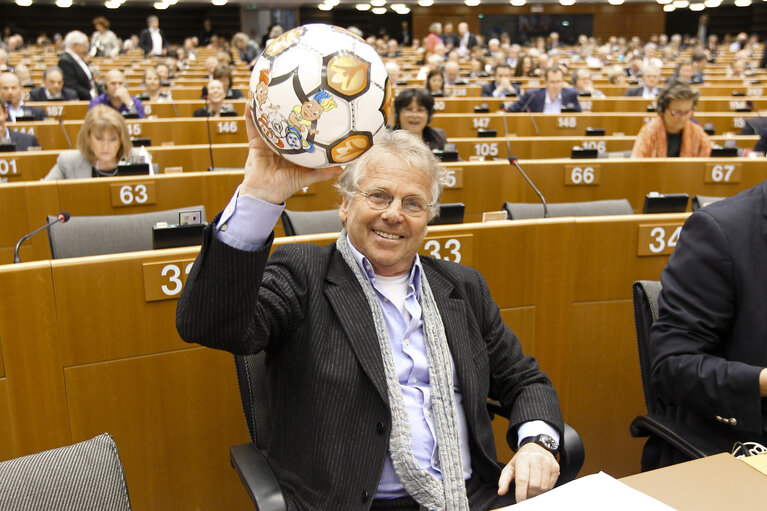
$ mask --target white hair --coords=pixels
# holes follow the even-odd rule
[[[70,49],[76,44],[88,44],[89,40],[87,35],[80,31],[76,30],[68,33],[65,37],[64,42],[64,46],[66,49]]]

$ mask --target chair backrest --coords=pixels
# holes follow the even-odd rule
[[[694,195],[692,201],[692,211],[694,212],[701,208],[718,201],[724,199],[725,197],[712,196]]]
[[[555,203],[547,204],[550,217],[585,216],[624,215],[634,213],[632,206],[627,199],[617,199],[615,200],[607,200],[567,203]],[[507,211],[510,219],[514,220],[536,218],[543,218],[544,209],[542,203],[513,203],[505,202],[502,208]]]
[[[152,227],[159,222],[166,222],[170,224],[179,224],[179,212],[200,211],[202,223],[207,222],[204,205],[169,210],[137,214],[98,216],[73,216],[65,223],[56,223],[48,229],[52,257],[55,259],[148,250],[152,250]],[[56,219],[49,215],[48,221]]]
[[[261,450],[265,450],[268,444],[270,436],[270,423],[267,380],[266,375],[265,361],[266,353],[263,351],[257,354],[243,355],[235,355],[234,360],[243,409],[251,441],[255,445]]]
[[[337,209],[304,212],[302,211],[292,211],[285,209],[282,214],[281,218],[285,234],[288,236],[334,232],[340,232],[342,229],[342,224]]]
[[[0,508],[4,511],[55,510],[80,511],[130,511],[131,507],[125,477],[115,442],[109,434],[105,433],[86,441],[6,461],[0,463]]]
[[[651,363],[649,353],[649,343],[650,329],[653,323],[658,317],[658,299],[662,287],[660,281],[635,281],[632,286],[636,335],[643,389],[646,407],[649,413],[662,412],[663,405],[659,398],[650,385],[650,379]]]
[[[439,215],[430,221],[428,225],[437,225],[460,224],[464,222],[465,207],[465,203],[444,203],[440,204]]]

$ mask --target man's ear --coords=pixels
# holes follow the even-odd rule
[[[344,198],[338,212],[339,217],[343,225],[345,225],[347,220],[348,215],[348,211],[350,204],[349,198]]]

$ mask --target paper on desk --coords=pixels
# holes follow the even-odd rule
[[[675,509],[639,491],[634,489],[604,473],[598,473],[582,477],[546,493],[514,505],[496,510],[521,511],[546,510],[561,509],[566,510],[613,511],[617,509],[624,511],[667,511]]]
[[[767,453],[763,453],[758,455],[745,457],[739,459],[755,468],[767,476]]]

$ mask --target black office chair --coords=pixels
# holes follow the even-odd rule
[[[276,478],[267,461],[264,453],[269,441],[269,425],[268,390],[265,365],[265,352],[252,355],[235,355],[234,360],[243,407],[251,442],[232,446],[230,450],[230,462],[238,474],[252,500],[259,511],[286,511],[286,504]],[[557,485],[563,484],[572,480],[577,476],[584,462],[585,452],[581,438],[573,428],[565,423],[565,430],[560,443],[560,474]],[[488,412],[492,415],[497,414],[502,415],[500,404],[496,402],[488,402]]]
[[[284,232],[286,236],[290,236],[310,234],[316,234],[332,232],[340,232],[342,228],[342,224],[337,209],[313,211],[292,211],[287,209],[282,212],[281,217]]]
[[[555,203],[547,204],[549,217],[588,216],[621,215],[630,215],[634,213],[632,206],[627,199],[617,199],[613,200],[607,200],[565,203]],[[543,218],[544,214],[543,205],[539,203],[516,203],[504,202],[502,209],[506,210],[511,220]]]
[[[635,438],[649,437],[642,454],[642,471],[652,470],[676,462],[700,458],[721,452],[711,440],[710,436],[704,435],[675,420],[675,407],[663,401],[650,384],[651,362],[649,352],[649,344],[650,328],[658,316],[658,300],[662,284],[658,281],[638,281],[633,284],[634,315],[641,375],[645,402],[648,413],[635,417],[630,426],[631,435]]]
[[[692,211],[694,212],[701,208],[705,207],[709,205],[725,198],[725,197],[712,196],[694,195],[692,199]]]

